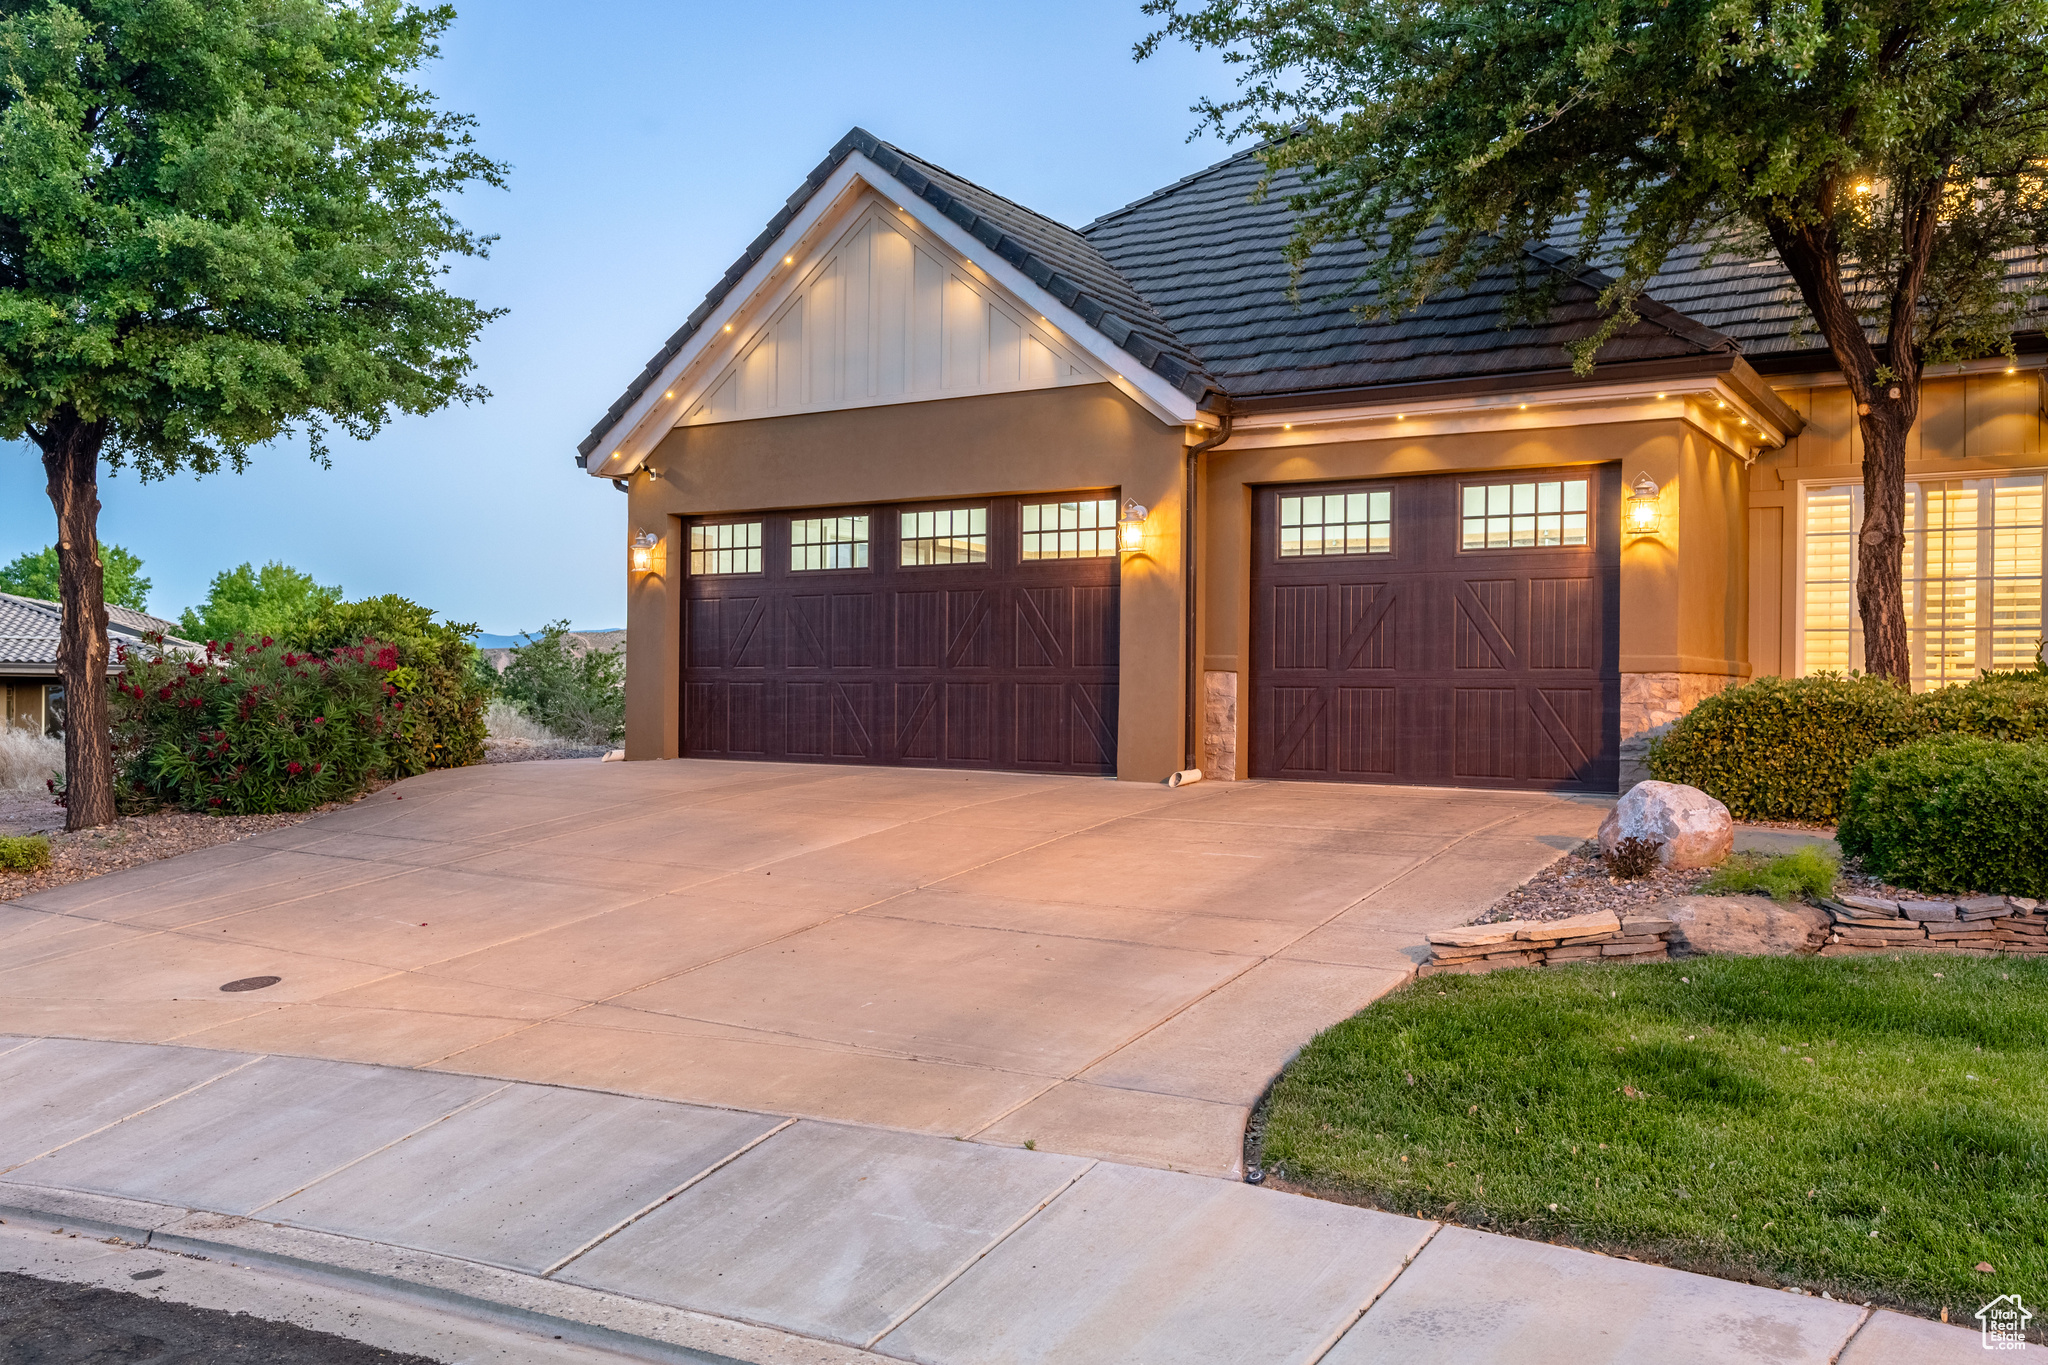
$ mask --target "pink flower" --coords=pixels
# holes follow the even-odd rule
[[[316,725],[324,725],[325,721],[324,716],[316,716],[312,722]]]
[[[267,635],[262,638],[262,647],[267,648],[272,646],[274,642],[273,638]]]
[[[289,774],[295,776],[299,774],[302,770],[302,765],[295,761],[288,763],[287,768]]]

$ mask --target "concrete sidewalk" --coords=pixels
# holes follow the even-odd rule
[[[884,1359],[935,1365],[1362,1365],[1379,1362],[1731,1365],[1740,1362],[1942,1365],[1981,1358],[1975,1331],[1181,1173],[904,1132],[452,1074],[174,1046],[19,1038],[0,1040],[0,1216],[118,1237],[162,1251],[329,1274],[537,1333],[653,1359],[829,1365]]]

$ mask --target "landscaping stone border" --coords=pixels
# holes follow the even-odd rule
[[[1978,897],[1959,900],[1909,899],[1894,901],[1854,893],[1819,902],[1833,923],[1817,951],[1821,957],[1886,952],[2048,955],[2048,907],[2025,897]],[[1552,920],[1521,920],[1472,925],[1427,934],[1431,957],[1417,968],[1418,978],[1441,974],[1480,974],[1499,969],[1595,960],[1626,962],[1662,961],[1670,958],[1675,924],[1653,905],[1637,912],[1601,911]]]

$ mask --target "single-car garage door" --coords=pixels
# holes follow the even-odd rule
[[[686,756],[1112,774],[1117,766],[1119,566],[1114,492],[1088,492],[777,512],[695,520],[683,528],[687,579],[683,626],[682,751]]]
[[[1608,465],[1261,489],[1255,501],[1252,760],[1253,777],[1613,791],[1618,779],[1618,631],[1619,467]]]

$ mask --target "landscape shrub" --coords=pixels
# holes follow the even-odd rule
[[[23,836],[0,836],[0,869],[26,872],[48,867],[51,861],[51,843],[45,835]]]
[[[298,634],[293,643],[318,656],[371,641],[397,648],[398,665],[387,677],[406,703],[399,736],[392,748],[391,776],[413,776],[426,770],[482,763],[487,732],[485,713],[491,693],[478,667],[481,657],[472,640],[477,626],[434,621],[434,611],[395,594],[325,606]]]
[[[1649,765],[1655,778],[1695,786],[1724,802],[1737,820],[1787,820],[1831,823],[1840,817],[1851,770],[1868,756],[1934,734],[1971,734],[2005,740],[2048,739],[2048,668],[1986,673],[1970,682],[1914,694],[1874,677],[1826,673],[1795,679],[1769,677],[1725,691],[1701,703],[1652,746]]]
[[[1930,891],[2001,893],[2048,897],[2048,741],[2019,743],[1968,735],[1939,735],[1871,756],[1853,771],[1838,834],[1844,852],[1860,858],[1865,870],[1901,886]]]
[[[397,648],[373,641],[320,656],[297,652],[268,637],[249,644],[211,643],[203,656],[190,658],[163,651],[160,635],[138,649],[121,646],[112,712],[120,797],[129,808],[161,804],[225,814],[301,811],[352,796],[392,769],[407,703],[390,677],[400,666]]]
[[[1840,861],[1818,846],[1805,846],[1786,854],[1772,856],[1754,853],[1736,853],[1712,874],[1702,889],[1710,894],[1762,894],[1787,903],[1806,897],[1818,899],[1832,895],[1840,870]]]
[[[531,719],[571,743],[586,745],[608,744],[624,734],[624,655],[595,650],[578,653],[566,639],[568,623],[560,620],[549,625],[527,645],[515,651],[500,680],[499,691]]]
[[[0,790],[41,790],[54,777],[61,777],[64,766],[64,747],[62,741],[54,737],[37,734],[24,727],[0,725]]]
[[[1652,746],[1648,766],[1656,779],[1697,787],[1721,801],[1737,820],[1834,821],[1854,766],[1870,754],[1925,735],[1928,721],[1908,692],[1878,677],[1824,673],[1796,679],[1765,677],[1705,699]]]

